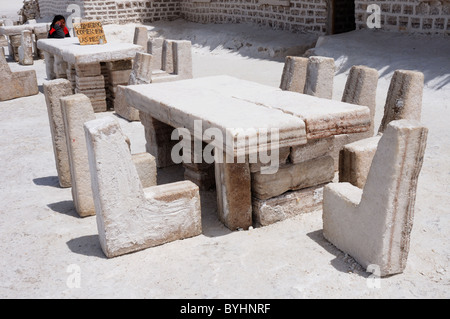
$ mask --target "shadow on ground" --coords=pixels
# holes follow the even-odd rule
[[[335,269],[341,272],[346,273],[355,273],[363,277],[368,278],[370,274],[365,271],[354,259],[338,249],[331,243],[324,238],[323,234],[323,230],[318,230],[313,232],[308,233],[307,236],[322,247],[322,248],[335,257],[330,263]]]

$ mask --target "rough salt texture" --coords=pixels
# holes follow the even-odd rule
[[[357,187],[362,188],[364,187],[378,144],[380,140],[381,136],[376,136],[374,137],[365,139],[348,144],[341,150],[339,161],[339,182],[347,182]]]
[[[384,110],[384,115],[379,130],[379,134],[382,134],[387,124],[395,120],[406,119],[419,121],[421,117],[424,80],[424,76],[421,72],[397,70],[392,77]],[[338,169],[343,177],[342,181],[349,182],[358,187],[363,187],[367,176],[376,147],[376,140],[362,136],[363,140],[359,141],[359,135],[353,136],[349,135],[348,137],[342,136],[336,137],[334,154],[338,156],[340,165]]]
[[[335,68],[334,58],[321,57],[317,56],[313,56],[309,58],[307,69],[306,80],[304,92],[306,94],[322,98],[328,99],[332,99]]]
[[[135,166],[142,185],[145,189],[146,188],[157,185],[157,171],[155,159],[150,153],[144,152],[145,153],[132,154],[132,160]]]
[[[350,71],[346,84],[342,99],[342,102],[365,106],[369,107],[371,116],[371,125],[367,133],[369,137],[374,135],[374,121],[376,106],[376,95],[378,83],[378,70],[364,66],[353,66]]]
[[[64,123],[61,107],[60,98],[66,96],[73,94],[72,87],[70,81],[63,79],[59,79],[55,80],[44,82],[43,86],[46,102],[53,145],[56,167],[60,186],[64,188],[71,187],[71,179],[69,159]]]
[[[222,89],[227,93],[225,87],[218,85],[215,90],[209,90],[207,83],[212,80],[214,78],[203,78],[199,80],[188,80],[168,83],[128,86],[126,90],[127,102],[134,107],[162,122],[174,127],[184,127],[193,135],[194,133],[200,135],[195,137],[203,140],[208,139],[209,129],[220,132],[225,142],[216,146],[237,157],[238,152],[243,150],[246,154],[258,151],[258,148],[270,149],[275,142],[277,147],[283,147],[304,144],[306,140],[303,121],[280,110],[268,108],[242,99],[238,99],[219,93]],[[258,138],[259,133],[270,132],[271,129],[279,129],[279,136],[278,140],[269,137],[266,142]],[[249,142],[245,145],[239,141],[239,133],[242,137],[242,129],[249,135]],[[194,130],[195,119],[202,122],[202,131]],[[239,79],[235,82],[233,78],[225,77],[231,84],[240,85]],[[258,113],[258,117],[253,116]],[[226,139],[227,135],[231,139]],[[176,96],[173,92],[177,92]]]
[[[327,100],[309,95],[286,91],[277,88],[226,76],[217,76],[211,77],[201,78],[183,82],[183,86],[192,90],[201,88],[205,90],[232,97],[236,99],[252,102],[265,107],[273,109],[277,109],[285,113],[296,116],[304,121],[306,125],[307,140],[312,139],[324,138],[340,134],[350,134],[363,132],[367,132],[371,123],[370,116],[370,111],[368,107],[355,105],[334,100]]]
[[[139,45],[143,47],[145,51],[146,50],[147,50],[148,35],[148,31],[146,27],[137,27],[136,26],[133,40],[133,44]]]
[[[391,81],[385,106],[385,112],[379,130],[381,134],[391,121],[404,119],[420,121],[422,105],[424,82],[424,74],[421,72],[405,70],[396,70]]]
[[[218,214],[219,218],[225,226],[232,230],[242,229],[247,230],[252,224],[251,176],[250,169],[248,162],[240,164],[234,163],[220,163],[216,158],[215,168]]]
[[[73,38],[57,39],[44,39],[39,41],[37,45],[39,49],[61,57],[65,62],[73,65],[80,64],[85,64],[105,62],[121,60],[133,59],[137,52],[144,52],[144,48],[138,45],[127,43],[108,43],[101,45],[79,45],[79,42],[77,38],[71,37]]]
[[[252,198],[253,216],[253,223],[255,227],[265,226],[302,214],[309,213],[322,208],[323,190],[324,184],[295,191],[290,191],[278,196],[266,200],[262,200],[254,197]]]
[[[39,93],[36,72],[35,70],[31,70],[12,72],[11,71],[4,55],[3,50],[0,50],[0,101],[5,101],[27,96],[35,95]]]
[[[95,119],[94,111],[91,103],[88,97],[82,94],[76,94],[60,98],[67,142],[68,144],[68,150],[71,175],[72,195],[76,210],[81,217],[95,215],[95,210],[91,184],[91,178],[89,168],[86,141],[84,137],[84,131],[83,124],[88,121]]]
[[[100,243],[103,251],[108,258],[114,257],[170,242],[199,235],[202,233],[201,220],[200,200],[198,187],[192,183],[187,181],[147,188],[143,188],[119,124],[115,119],[108,117],[85,123],[85,128],[89,157],[89,165],[92,175],[92,182],[97,214],[97,225]]]
[[[293,164],[282,167],[279,168],[278,172],[272,174],[252,173],[252,193],[254,197],[264,200],[280,195],[290,190],[296,190],[310,187],[333,181],[334,175],[334,162],[331,156],[325,156],[297,164]]]
[[[295,164],[307,161],[316,158],[328,155],[332,153],[334,146],[334,137],[329,137],[329,138],[310,140],[307,144],[298,146],[292,147],[290,157],[291,162]]]
[[[286,58],[282,76],[280,87],[280,89],[293,92],[304,93],[305,86],[307,73],[308,59],[301,57],[288,56]]]
[[[21,36],[21,44],[19,48],[19,64],[24,65],[34,65],[33,45],[32,32],[27,30],[23,30]]]
[[[410,235],[413,224],[416,192],[419,174],[422,166],[426,144],[428,130],[416,121],[401,120],[391,122],[386,129],[378,145],[364,189],[359,188],[347,183],[328,184],[324,189],[323,202],[323,236],[338,248],[351,256],[366,269],[370,265],[375,265],[379,267],[381,277],[403,272],[406,266],[409,251]]]
[[[152,70],[151,68],[153,57],[151,54],[143,53],[138,52],[134,60],[133,67],[128,80],[128,85],[132,85],[147,84],[151,83],[152,79]],[[139,121],[139,111],[127,103],[125,97],[124,90],[124,86],[117,86],[117,90],[115,96],[114,105],[114,109],[117,114],[122,117],[130,121]]]

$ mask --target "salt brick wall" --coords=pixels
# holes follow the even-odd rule
[[[72,13],[66,11],[69,4],[76,4],[80,6],[83,18],[89,20],[99,20],[106,24],[111,23],[148,23],[159,20],[170,20],[178,18],[181,14],[180,9],[180,0],[142,0],[138,1],[116,0],[39,0],[40,10],[40,14],[42,18],[52,17],[57,14],[61,14],[67,17]]]
[[[450,0],[433,1],[413,0],[356,0],[356,21],[357,29],[367,28],[367,19],[370,14],[366,12],[368,4],[378,4],[381,9],[381,29],[385,30],[415,33],[438,34],[445,34],[450,35]]]
[[[66,12],[67,8],[70,4],[74,4],[79,5],[82,10],[84,1],[85,0],[38,0],[40,14],[40,18],[51,19],[58,14],[68,17],[72,12]]]
[[[186,1],[181,1],[181,14],[183,18],[189,21],[204,23],[254,23],[271,27],[275,29],[289,30],[295,32],[303,31],[324,34],[327,32],[327,19],[328,13],[326,0],[291,0],[289,6],[271,5],[263,5],[259,4],[259,0],[212,0],[209,2],[197,2],[190,0]]]
[[[136,1],[112,0],[108,1],[88,0],[84,0],[85,18],[91,20],[99,20],[105,23],[126,23],[133,22],[148,23],[159,20],[172,20],[177,18],[181,15],[180,8],[180,0],[146,0]]]

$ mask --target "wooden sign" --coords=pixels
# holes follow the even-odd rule
[[[78,38],[81,45],[89,45],[102,44],[106,44],[107,42],[101,22],[97,21],[90,21],[88,22],[74,23],[73,25],[75,32],[75,34]]]

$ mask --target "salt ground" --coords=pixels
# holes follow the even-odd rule
[[[430,130],[423,168],[418,183],[415,217],[408,263],[404,273],[375,281],[349,257],[323,239],[321,210],[261,228],[239,232],[231,232],[220,224],[216,217],[215,192],[202,192],[203,234],[197,237],[168,244],[112,259],[105,259],[99,244],[95,217],[78,218],[73,205],[71,189],[59,189],[44,94],[0,103],[0,178],[0,298],[7,298],[305,298],[450,298],[449,268],[450,252],[448,246],[450,194],[450,131],[447,126],[450,121],[450,38],[403,35],[368,30],[326,37],[319,41],[315,54],[335,58],[338,69],[334,86],[334,99],[341,99],[350,66],[362,64],[378,69],[381,76],[377,93],[376,130],[380,123],[390,79],[395,68],[416,69],[425,73],[425,84],[422,121]],[[279,86],[284,63],[276,53],[279,48],[291,49],[306,41],[305,37],[244,25],[225,26],[193,24],[178,20],[146,26],[153,35],[162,32],[169,37],[179,35],[193,40],[193,57],[194,77],[218,74],[227,74],[269,85]],[[118,118],[125,132],[131,139],[133,153],[146,151],[142,124]],[[135,24],[122,26],[112,25],[104,26],[108,41],[132,41]],[[10,62],[12,70],[32,68],[36,70],[41,91],[46,76],[44,61],[39,60],[30,68]],[[173,167],[159,171],[158,182],[164,183],[182,178],[182,169]],[[71,280],[78,269],[80,275],[79,288]],[[275,42],[268,42],[266,37],[279,34]],[[109,111],[98,116],[116,116]]]

